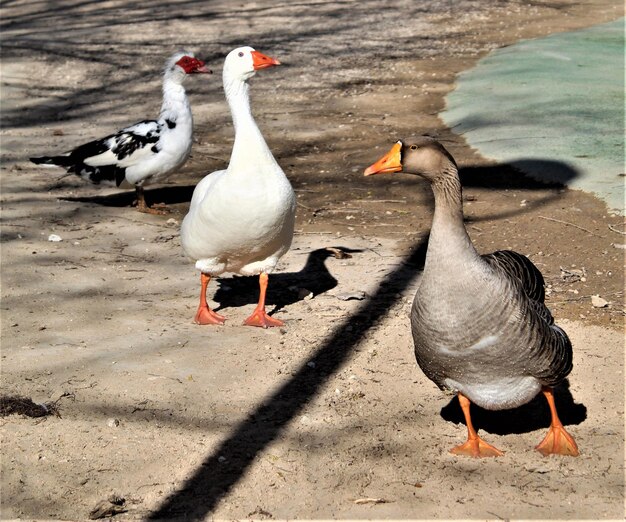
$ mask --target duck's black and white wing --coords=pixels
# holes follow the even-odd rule
[[[126,168],[137,165],[157,155],[161,149],[160,141],[162,137],[165,124],[155,120],[145,120],[121,130],[114,134],[81,145],[69,152],[58,156],[45,156],[31,159],[35,164],[55,165],[66,168],[67,172],[72,172],[93,183],[110,182],[119,186],[125,178],[125,172]]]

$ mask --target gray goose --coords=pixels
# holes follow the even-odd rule
[[[478,457],[497,456],[504,454],[480,438],[471,423],[470,406],[472,402],[486,409],[497,410],[513,408],[528,402],[542,391],[548,402],[551,413],[551,424],[548,434],[536,448],[543,454],[579,455],[575,440],[565,430],[557,415],[552,388],[565,379],[572,369],[572,345],[566,333],[556,325],[544,301],[544,281],[540,272],[528,258],[516,252],[505,250],[480,256],[474,248],[463,223],[462,190],[455,159],[440,143],[428,136],[397,142],[387,154],[365,170],[365,175],[400,172],[419,175],[429,181],[435,197],[435,207],[423,274],[412,307],[411,324],[417,362],[425,375],[441,388],[457,393],[467,426],[468,438],[465,443],[450,450],[454,454]]]

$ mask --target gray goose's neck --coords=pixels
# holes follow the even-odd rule
[[[435,209],[431,228],[424,272],[459,270],[465,267],[468,261],[479,257],[469,237],[463,221],[462,196],[462,188],[455,165],[449,164],[444,169],[431,183],[435,201]]]
[[[235,139],[229,165],[229,172],[242,172],[247,171],[249,166],[255,163],[275,165],[275,161],[255,121],[251,111],[249,96],[249,86],[247,80],[235,79],[224,76],[224,88],[226,96],[232,115],[235,133]]]

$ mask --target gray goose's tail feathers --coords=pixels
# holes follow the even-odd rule
[[[510,278],[514,283],[526,295],[528,305],[534,312],[535,324],[532,330],[543,333],[539,357],[549,360],[543,372],[535,376],[543,381],[545,385],[553,386],[559,383],[571,372],[573,365],[572,361],[573,357],[571,342],[564,330],[554,324],[554,318],[544,303],[545,299],[544,279],[538,268],[525,256],[513,251],[503,250],[481,256],[491,267]]]

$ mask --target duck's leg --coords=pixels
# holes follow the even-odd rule
[[[489,457],[502,456],[504,453],[482,440],[478,435],[472,424],[470,413],[470,400],[462,394],[458,393],[459,402],[463,411],[468,431],[468,439],[465,443],[450,450],[451,454],[464,455],[475,457]]]
[[[206,292],[211,276],[201,272],[201,285],[200,302],[194,320],[194,322],[201,325],[212,324],[220,325],[225,323],[225,317],[211,310],[208,305],[206,298]]]
[[[542,391],[548,402],[551,413],[551,425],[547,434],[541,443],[535,448],[544,455],[556,454],[574,456],[579,456],[579,451],[577,445],[573,438],[567,432],[563,426],[557,414],[553,393],[551,387],[544,387]]]
[[[265,304],[266,292],[268,284],[268,273],[262,272],[259,277],[260,294],[258,303],[251,316],[244,321],[244,325],[262,327],[264,328],[280,326],[284,326],[284,322],[273,318],[268,315],[265,310]]]
[[[153,208],[149,207],[146,202],[145,199],[143,186],[136,185],[137,205],[137,209],[139,212],[152,214],[159,215],[165,215],[169,213],[166,209],[165,205],[161,204],[162,209]]]

